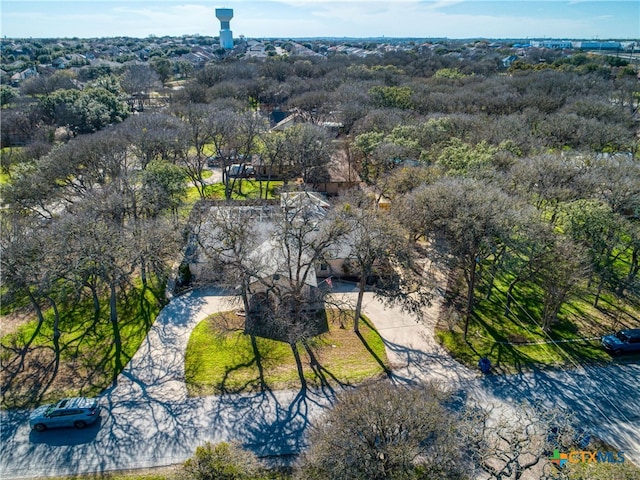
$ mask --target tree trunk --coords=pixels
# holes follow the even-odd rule
[[[605,281],[604,278],[600,278],[600,281],[598,282],[598,286],[596,290],[595,298],[594,299],[593,306],[597,308],[604,284]]]
[[[363,275],[359,282],[359,287],[357,300],[355,308],[354,325],[354,332],[359,333],[359,321],[360,319],[363,300],[366,284],[366,277],[367,276]]]
[[[491,270],[491,276],[488,287],[486,297],[487,300],[490,300],[495,281],[495,277],[499,268],[501,265],[504,257],[504,253],[507,248],[503,246],[498,253],[494,255],[493,264]]]
[[[476,269],[477,263],[474,258],[469,275],[468,282],[468,291],[466,311],[465,318],[464,333],[463,337],[465,341],[467,338],[468,328],[473,308],[474,300],[474,292],[476,280]]]
[[[38,323],[35,330],[33,334],[26,344],[25,347],[25,351],[30,345],[39,333],[44,322],[44,317],[41,308],[33,294],[30,289],[27,288],[27,293],[36,313],[38,319]]]
[[[271,180],[271,176],[269,173],[269,175],[266,182],[265,189],[265,200],[268,200],[269,188]]]
[[[60,317],[56,302],[50,297],[47,297],[52,307],[54,313],[53,332],[53,342],[55,357],[54,368],[51,373],[52,379],[56,376],[59,369],[61,353],[60,342],[61,333],[59,328],[60,326]]]
[[[301,382],[301,389],[306,391],[307,385],[306,380],[304,374],[302,363],[297,347],[296,343],[290,343],[291,348],[296,362],[297,371]]]
[[[515,279],[511,281],[508,287],[508,289],[506,293],[506,300],[504,313],[505,317],[511,313],[511,305],[513,298],[513,291],[515,287],[520,280],[520,279],[516,277]]]
[[[85,285],[89,288],[91,292],[94,309],[94,325],[99,321],[101,310],[100,300],[98,296],[96,286],[87,282]]]
[[[637,275],[640,268],[639,255],[640,247],[635,246],[633,250],[631,259],[630,264],[629,271],[624,282],[621,282],[620,287],[619,295],[624,296],[624,292],[627,286],[631,285]]]
[[[267,388],[264,375],[264,369],[259,349],[257,343],[256,336],[251,333],[251,343],[258,370],[260,382],[261,390],[265,391]]]
[[[117,303],[117,289],[115,281],[110,281],[110,319],[112,327],[114,347],[115,348],[114,357],[115,362],[114,367],[113,377],[114,383],[123,367],[122,360],[122,342],[118,324]]]
[[[140,258],[140,263],[141,279],[143,287],[143,293],[147,288],[147,273],[146,262],[144,258]]]

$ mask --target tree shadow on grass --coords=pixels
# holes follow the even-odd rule
[[[310,366],[313,372],[320,383],[320,389],[324,392],[331,395],[335,395],[335,390],[332,384],[332,382],[340,387],[344,387],[347,385],[344,383],[330,371],[326,367],[322,366],[317,358],[313,349],[305,339],[302,343],[310,359]]]
[[[494,373],[505,373],[508,371],[502,365],[511,365],[517,373],[521,373],[531,368],[535,368],[538,364],[529,356],[520,351],[512,345],[508,343],[508,338],[501,334],[497,329],[481,318],[474,314],[473,320],[483,327],[493,342],[488,352],[478,352],[467,339],[467,343],[477,357],[477,361],[482,357],[489,357],[492,361]]]
[[[265,372],[264,360],[268,359],[261,351],[258,345],[256,335],[249,335],[251,344],[252,357],[247,359],[245,362],[239,363],[227,368],[223,377],[220,383],[220,389],[222,393],[239,393],[247,391],[255,391],[254,387],[257,383],[257,390],[261,392],[271,391],[271,389],[266,381]],[[256,367],[258,373],[257,377],[248,379],[244,384],[232,387],[227,387],[229,377],[232,373],[247,368]]]
[[[37,338],[26,339],[16,336],[7,340],[12,345],[4,345],[12,354],[3,360],[2,397],[4,405],[10,407],[29,407],[60,396],[59,390],[68,394],[96,394],[108,387],[122,370],[115,367],[119,363],[124,367],[144,340],[144,336],[155,320],[153,307],[143,290],[129,291],[118,303],[118,331],[122,338],[122,348],[120,352],[120,362],[116,362],[115,351],[110,335],[113,335],[112,326],[104,322],[108,309],[102,304],[101,315],[96,317],[91,299],[81,296],[75,297],[60,308],[60,341],[59,357],[52,360],[50,355],[56,355],[50,329],[51,318],[46,314],[42,329],[36,330]]]
[[[380,366],[383,370],[385,374],[388,378],[392,378],[393,372],[389,368],[369,345],[366,340],[362,335],[360,331],[355,332],[355,333],[362,343],[365,348]],[[361,321],[369,326],[368,322],[361,317]]]

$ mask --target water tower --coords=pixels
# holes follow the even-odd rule
[[[230,21],[233,17],[233,9],[223,8],[219,8],[215,10],[216,18],[220,21],[220,46],[225,49],[233,49],[233,41],[232,32],[230,29]]]

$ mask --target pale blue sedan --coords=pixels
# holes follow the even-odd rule
[[[100,407],[96,399],[91,399],[83,397],[75,397],[61,400],[57,403],[40,406],[30,414],[29,421],[30,426],[36,431],[41,432],[50,428],[69,427],[74,427],[80,429],[94,423],[98,420],[100,412]]]

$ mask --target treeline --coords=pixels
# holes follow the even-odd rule
[[[61,358],[60,315],[76,298],[85,297],[93,306],[92,318],[110,324],[114,344],[119,348],[118,302],[137,284],[150,285],[160,293],[183,242],[186,192],[192,185],[201,199],[207,196],[205,173],[209,156],[218,157],[223,168],[243,158],[257,158],[286,181],[302,177],[308,185],[329,180],[329,165],[339,157],[379,196],[389,197],[410,238],[445,248],[446,258],[465,278],[467,323],[473,310],[477,282],[503,275],[511,290],[530,283],[539,287],[545,329],[556,319],[560,307],[583,279],[598,303],[602,291],[638,298],[640,189],[636,129],[633,119],[638,104],[639,82],[622,67],[609,65],[604,57],[587,57],[593,68],[551,61],[551,68],[505,70],[495,52],[463,56],[418,50],[357,59],[343,55],[321,58],[271,57],[261,61],[232,59],[209,64],[170,96],[166,108],[133,112],[127,100],[135,94],[160,88],[158,73],[146,65],[132,65],[116,76],[112,73],[82,83],[69,72],[27,82],[3,106],[3,174],[2,248],[3,304],[8,311],[21,302],[30,304],[37,325],[52,324],[49,333],[56,363]],[[302,123],[282,132],[269,132],[267,115],[277,109],[297,112]],[[24,358],[41,327],[31,336],[11,346],[15,377],[25,368]],[[326,121],[342,124],[340,136],[334,140],[323,128]],[[225,195],[228,200],[241,179],[226,178]],[[116,372],[127,361],[116,350]]]

